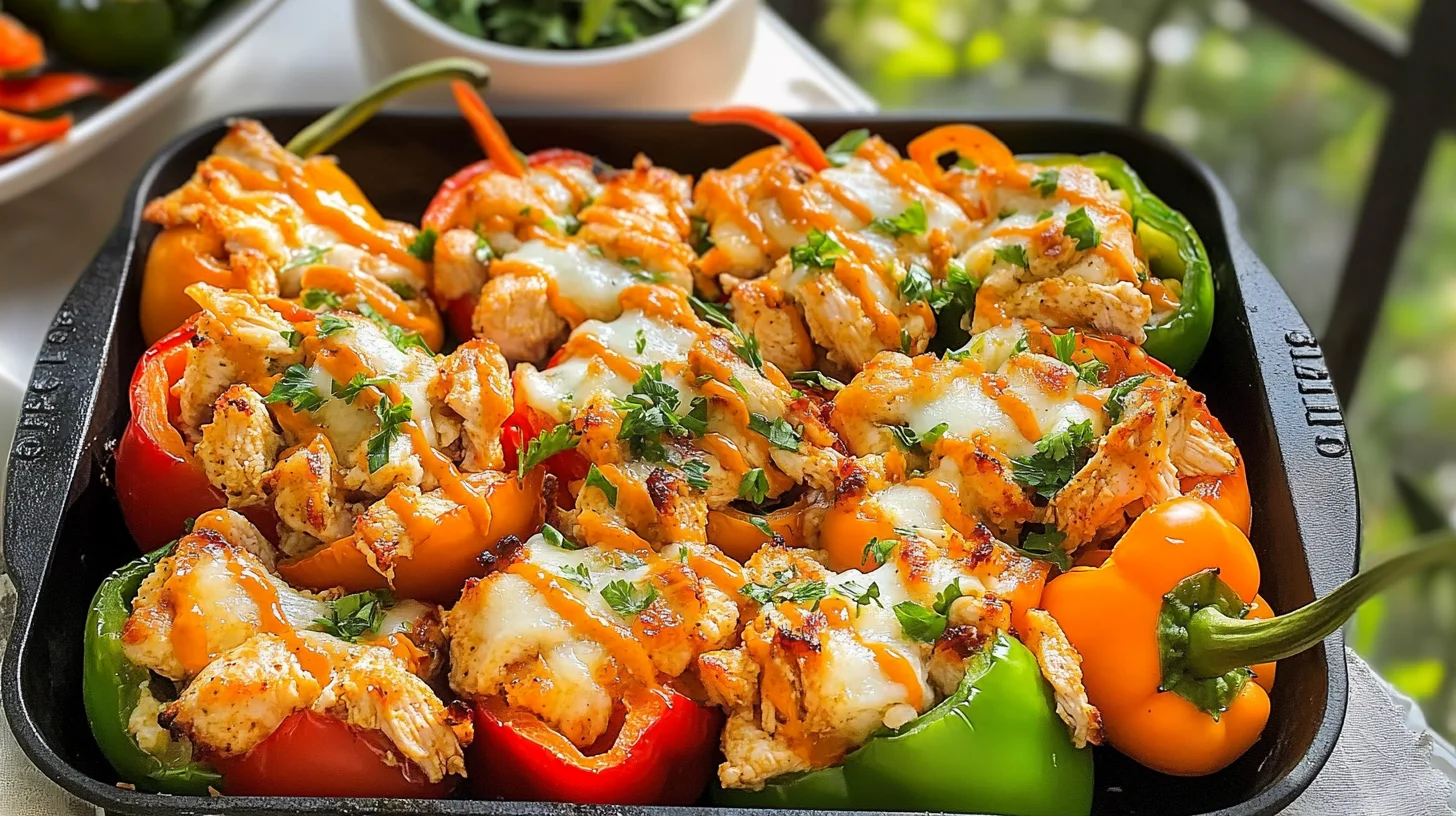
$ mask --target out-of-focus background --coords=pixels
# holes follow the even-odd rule
[[[1237,201],[1246,236],[1329,348],[1338,332],[1357,332],[1358,326],[1332,324],[1340,281],[1393,101],[1389,90],[1311,43],[1323,34],[1296,7],[1315,6],[1397,50],[1411,37],[1421,0],[1279,0],[1255,4],[1224,0],[771,0],[775,8],[888,109],[930,109],[1091,115],[1126,120],[1141,106],[1141,123],[1187,149],[1212,167]],[[1456,505],[1456,225],[1456,137],[1438,135],[1373,333],[1369,355],[1346,408],[1364,515],[1364,558],[1378,560],[1405,545],[1416,530],[1446,523]],[[1456,576],[1444,571],[1401,586],[1364,606],[1354,626],[1353,645],[1399,689],[1421,702],[1431,722],[1449,736],[1456,732]],[[1287,5],[1283,26],[1253,6]],[[1379,269],[1350,268],[1348,275],[1380,275]]]

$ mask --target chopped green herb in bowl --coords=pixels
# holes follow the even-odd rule
[[[705,10],[710,0],[413,0],[419,7],[463,33],[504,44],[535,49],[583,49],[627,44],[660,32],[693,18]]]

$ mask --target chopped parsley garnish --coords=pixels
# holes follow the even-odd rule
[[[1020,244],[1010,244],[995,250],[994,255],[997,260],[1025,269],[1029,268],[1029,261],[1025,247]]]
[[[487,264],[495,258],[495,253],[489,243],[484,236],[477,235],[477,240],[473,254],[475,261],[483,265]]]
[[[947,275],[940,287],[933,291],[929,298],[929,303],[937,315],[954,303],[964,315],[973,312],[978,284],[970,278],[964,267],[957,263],[952,263],[948,268]]]
[[[379,424],[379,430],[367,442],[367,463],[370,474],[378,471],[388,462],[390,449],[400,434],[402,425],[412,419],[412,405],[408,397],[403,398],[399,405],[394,404],[389,395],[384,394],[374,408]]]
[[[1072,360],[1076,350],[1076,330],[1069,330],[1061,335],[1051,334],[1051,340],[1056,357],[1063,363],[1071,367],[1077,372],[1079,379],[1094,387],[1100,385],[1100,374],[1109,367],[1103,362],[1095,358],[1083,363],[1077,363]]]
[[[573,551],[582,549],[584,545],[579,544],[568,539],[558,530],[549,524],[543,524],[541,533],[545,542],[552,546],[562,550]]]
[[[1016,549],[1029,558],[1051,562],[1063,571],[1069,570],[1072,565],[1070,556],[1062,545],[1066,537],[1064,533],[1054,528],[1049,527],[1043,531],[1028,533],[1021,546]]]
[[[761,504],[767,496],[769,488],[766,472],[761,468],[753,468],[742,476],[738,490],[738,497],[754,504]]]
[[[730,386],[743,397],[747,397],[747,391],[746,387],[736,375],[730,375],[729,380]]]
[[[903,354],[910,356],[913,348],[911,335],[906,328],[901,328],[900,333],[900,349]]]
[[[1051,209],[1045,209],[1038,214],[1037,219],[1038,222],[1044,221],[1054,216],[1054,211]]]
[[[643,588],[621,579],[608,583],[600,592],[601,596],[616,613],[624,618],[636,616],[649,607],[657,599],[657,590],[650,586]]]
[[[690,408],[688,413],[678,419],[678,423],[694,435],[701,436],[707,432],[707,420],[708,400],[703,397],[695,397],[689,404]]]
[[[593,581],[589,570],[583,562],[574,565],[562,567],[560,571],[560,576],[584,590],[591,591],[593,587]]]
[[[356,373],[347,383],[341,384],[335,381],[331,390],[334,397],[343,400],[347,403],[352,404],[362,390],[366,387],[379,387],[391,382],[392,378],[386,375],[367,379],[363,373]]]
[[[777,541],[778,537],[764,517],[755,515],[748,516],[749,523],[765,536],[772,541]]]
[[[1080,471],[1090,457],[1096,439],[1091,420],[1070,424],[1060,431],[1042,437],[1036,444],[1036,453],[1030,456],[1013,459],[1013,480],[1019,484],[1035,489],[1042,497],[1050,499]]]
[[[862,553],[861,561],[871,560],[878,566],[883,566],[887,561],[892,550],[901,542],[897,539],[881,539],[873,536],[866,545]]]
[[[573,435],[571,426],[565,422],[541,431],[535,437],[525,442],[524,450],[517,448],[517,460],[518,480],[524,479],[526,473],[554,455],[575,448],[580,440]]]
[[[872,227],[893,237],[899,237],[905,235],[919,235],[925,233],[927,229],[927,216],[923,203],[915,201],[908,208],[898,215],[890,218],[878,218],[871,222]]]
[[[796,265],[818,270],[833,269],[835,259],[846,255],[848,250],[831,235],[816,228],[808,232],[805,243],[791,248],[790,255],[792,262]]]
[[[1028,352],[1029,347],[1027,334],[1023,332],[1022,334],[1013,345],[1009,356],[1014,356]]]
[[[428,262],[433,260],[438,233],[432,227],[421,230],[417,235],[408,248],[409,253],[419,260]]]
[[[783,603],[812,604],[817,609],[818,604],[829,592],[826,582],[822,580],[802,581],[795,583],[799,576],[794,569],[773,572],[774,583],[770,585],[748,583],[739,589],[741,594],[762,605]]]
[[[933,283],[929,272],[922,265],[911,263],[904,277],[900,279],[898,286],[900,297],[907,303],[912,303],[918,301],[930,301],[933,288]]]
[[[1055,194],[1059,184],[1059,171],[1055,169],[1045,169],[1035,175],[1031,182],[1030,186],[1038,192],[1041,197],[1046,198]]]
[[[312,379],[310,370],[302,364],[294,364],[287,368],[264,400],[267,404],[286,403],[297,411],[315,411],[322,407],[326,400],[316,389]]]
[[[700,256],[705,254],[713,248],[714,244],[707,221],[701,217],[693,216],[690,220],[691,229],[689,241],[695,252]]]
[[[880,599],[880,590],[876,582],[871,582],[867,587],[863,587],[852,581],[847,581],[832,589],[834,593],[849,599],[855,603],[857,612],[861,608],[872,603],[883,609],[883,604]]]
[[[844,384],[816,370],[794,372],[789,377],[790,381],[833,392],[837,392],[843,389]]]
[[[614,555],[615,563],[618,569],[631,570],[640,568],[646,565],[646,561],[631,552],[625,551],[617,551]]]
[[[295,349],[299,348],[303,341],[305,336],[302,332],[290,329],[279,333],[288,344],[291,349]]]
[[[1067,216],[1064,228],[1064,234],[1076,240],[1076,249],[1084,251],[1096,248],[1100,243],[1100,234],[1087,212],[1085,206],[1072,212]]]
[[[1149,378],[1149,374],[1137,374],[1124,380],[1113,386],[1104,404],[1110,423],[1115,424],[1121,420],[1125,407],[1125,402],[1130,393]]]
[[[951,604],[963,595],[958,580],[953,580],[939,592],[933,605],[933,610],[938,614],[948,616]]]
[[[388,287],[403,300],[413,300],[418,294],[414,287],[407,283],[397,280],[387,282]]]
[[[750,413],[749,429],[767,438],[770,444],[781,449],[791,451],[797,451],[800,440],[800,432],[781,417],[770,421],[761,414]]]
[[[286,272],[296,268],[313,265],[320,263],[331,247],[309,245],[304,251],[292,257],[279,271]]]
[[[711,486],[706,477],[709,467],[707,462],[701,459],[687,459],[681,463],[680,468],[684,474],[689,486],[699,490],[706,490]]]
[[[758,340],[755,334],[750,333],[742,336],[742,342],[734,346],[733,351],[744,361],[757,370],[762,371],[763,360]]]
[[[947,625],[947,617],[912,601],[905,601],[894,605],[893,610],[906,636],[915,640],[927,643],[934,643],[944,632]]]
[[[319,338],[326,338],[343,331],[352,330],[352,325],[347,320],[334,314],[323,314],[317,321],[316,333]]]
[[[760,347],[756,336],[752,334],[745,334],[730,317],[726,309],[722,306],[704,301],[694,296],[689,296],[690,303],[706,322],[729,331],[737,338],[738,343],[733,350],[743,360],[761,372],[763,364]]]
[[[337,293],[331,290],[319,288],[310,288],[303,291],[301,299],[302,305],[306,308],[312,310],[323,308],[337,309],[342,306],[342,299]]]
[[[645,329],[639,328],[636,332],[634,338],[634,349],[636,354],[640,355],[645,352],[647,345],[647,338]]]
[[[923,449],[927,451],[945,434],[949,427],[948,423],[942,422],[932,427],[922,434],[918,434],[909,426],[886,426],[902,446],[909,450]]]
[[[388,340],[401,352],[408,352],[410,347],[414,347],[433,357],[434,353],[418,332],[407,331],[391,322],[368,302],[361,302],[358,307],[361,314],[380,326]]]
[[[860,146],[871,136],[868,129],[861,128],[849,131],[825,148],[825,154],[830,163],[836,167],[846,165]]]
[[[615,508],[618,496],[618,488],[603,475],[594,462],[590,467],[585,480],[585,486],[594,487],[601,491],[610,506]]]
[[[953,166],[966,171],[974,171],[978,169],[978,164],[972,159],[966,156],[958,155]]]
[[[1006,209],[998,212],[997,217],[998,220],[1005,220],[1017,215],[1019,211],[1015,209]]]
[[[346,595],[329,603],[329,618],[315,618],[314,623],[323,632],[350,643],[356,642],[363,635],[377,631],[382,623],[385,610],[393,604],[393,596],[388,590],[374,590]]]

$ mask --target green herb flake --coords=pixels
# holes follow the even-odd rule
[[[753,468],[742,476],[738,490],[738,497],[754,504],[761,504],[767,496],[769,488],[767,476],[765,470],[761,468]]]
[[[433,260],[438,233],[433,227],[423,229],[419,232],[408,248],[409,254],[422,261],[429,262]]]
[[[634,338],[634,348],[636,354],[641,355],[645,352],[647,345],[647,338],[645,328],[637,328]]]
[[[618,496],[618,488],[603,475],[594,462],[590,467],[585,480],[585,486],[594,487],[601,491],[611,507],[615,508]]]
[[[526,473],[554,455],[573,449],[578,445],[579,439],[573,435],[571,426],[565,422],[541,431],[535,437],[525,442],[524,450],[517,448],[517,461],[518,481],[523,480]]]
[[[792,373],[789,377],[790,381],[831,392],[838,392],[844,388],[844,384],[837,380],[828,376],[817,370],[809,370]]]
[[[312,310],[317,310],[321,308],[338,309],[342,307],[342,299],[337,293],[331,290],[319,288],[309,288],[302,292],[301,300],[303,307]]]
[[[815,270],[833,269],[835,259],[848,255],[846,248],[835,239],[833,235],[815,228],[808,232],[805,243],[791,248],[790,255],[792,262],[798,266],[805,266]]]
[[[341,332],[350,330],[354,327],[346,319],[334,314],[324,314],[319,317],[317,322],[316,333],[319,338],[327,338]]]
[[[933,285],[932,279],[929,272],[921,265],[912,262],[905,274],[900,280],[898,286],[900,298],[908,304],[919,301],[930,301]]]
[[[894,605],[893,610],[905,635],[914,640],[927,643],[933,643],[944,633],[948,622],[947,617],[912,601],[905,601]]]
[[[861,561],[871,560],[878,566],[882,566],[888,561],[891,551],[901,542],[897,539],[881,539],[877,537],[872,537],[863,549]]]
[[[800,432],[781,417],[770,421],[761,414],[750,413],[749,430],[764,436],[774,446],[784,450],[797,452],[800,440]]]
[[[416,298],[418,294],[415,288],[406,282],[398,280],[392,280],[387,282],[388,287],[398,296],[403,300],[412,300]]]
[[[1013,480],[1019,484],[1035,489],[1042,497],[1050,499],[1080,471],[1090,457],[1096,441],[1091,419],[1068,425],[1060,431],[1042,437],[1036,444],[1036,453],[1030,456],[1013,459]]]
[[[404,397],[398,406],[394,404],[389,395],[384,394],[374,408],[380,429],[367,441],[367,465],[371,474],[382,468],[389,460],[389,451],[401,433],[401,426],[412,419],[412,404],[408,397]]]
[[[618,615],[625,618],[636,616],[648,608],[658,597],[657,589],[650,586],[643,588],[621,579],[608,583],[600,592],[601,596]]]
[[[1059,183],[1059,171],[1053,168],[1043,170],[1035,175],[1030,185],[1043,198],[1052,197],[1056,193]]]
[[[333,397],[340,399],[349,404],[353,403],[361,391],[366,387],[381,387],[391,382],[392,378],[386,375],[368,378],[362,373],[357,373],[346,383],[342,384],[334,381],[331,391]]]
[[[995,250],[994,255],[997,260],[1025,269],[1029,269],[1029,261],[1025,247],[1020,244],[1009,244]]]
[[[843,166],[850,161],[860,146],[871,136],[868,129],[861,128],[849,131],[825,148],[825,154],[830,163],[836,167]]]
[[[1035,560],[1049,561],[1063,571],[1069,570],[1072,565],[1071,557],[1063,546],[1066,537],[1064,533],[1054,528],[1049,527],[1043,531],[1028,533],[1020,547],[1015,548],[1024,555]]]
[[[589,570],[583,562],[574,565],[562,567],[559,574],[566,580],[584,590],[589,591],[593,590],[593,581]]]
[[[344,641],[353,643],[366,634],[378,631],[387,608],[393,605],[393,595],[385,590],[374,590],[346,595],[329,603],[329,618],[315,618],[313,623],[323,632]]]
[[[1072,212],[1067,216],[1064,228],[1064,234],[1074,239],[1078,250],[1084,251],[1093,249],[1100,245],[1100,234],[1084,206]]]
[[[847,581],[833,588],[834,593],[850,600],[855,603],[857,613],[862,608],[872,603],[883,609],[883,604],[880,599],[880,592],[877,582],[872,582],[866,587],[852,581]]]
[[[287,403],[296,411],[315,411],[322,407],[326,400],[318,391],[313,382],[310,370],[302,364],[294,364],[287,368],[263,401],[268,404]]]
[[[304,333],[291,329],[280,332],[280,336],[286,341],[291,349],[296,349],[300,347],[305,337]]]
[[[1125,407],[1125,402],[1130,393],[1149,378],[1149,374],[1138,374],[1124,380],[1113,386],[1104,404],[1110,423],[1115,424],[1121,420]]]
[[[924,234],[928,228],[927,215],[922,202],[916,200],[908,208],[898,215],[890,218],[878,218],[871,222],[871,227],[893,237]]]
[[[296,268],[304,267],[319,264],[332,247],[309,245],[305,250],[294,256],[278,271],[281,273],[288,272]]]
[[[582,549],[584,545],[574,542],[567,538],[558,530],[550,524],[543,524],[541,533],[545,542],[550,545],[559,549],[569,551],[573,551]]]

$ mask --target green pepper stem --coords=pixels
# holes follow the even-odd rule
[[[443,80],[457,79],[467,81],[478,87],[484,87],[490,79],[490,69],[478,61],[462,58],[445,58],[415,65],[391,75],[357,99],[339,106],[303,129],[286,145],[286,149],[302,158],[312,157],[328,149],[360,126],[391,99],[418,87]]]
[[[1308,649],[1335,631],[1371,596],[1399,579],[1434,566],[1456,562],[1456,535],[1444,531],[1435,535],[1433,543],[1386,561],[1353,577],[1328,595],[1290,613],[1269,619],[1238,619],[1230,617],[1210,606],[1198,610],[1189,621],[1187,664],[1191,673],[1199,677],[1216,677],[1236,668],[1283,659]]]

